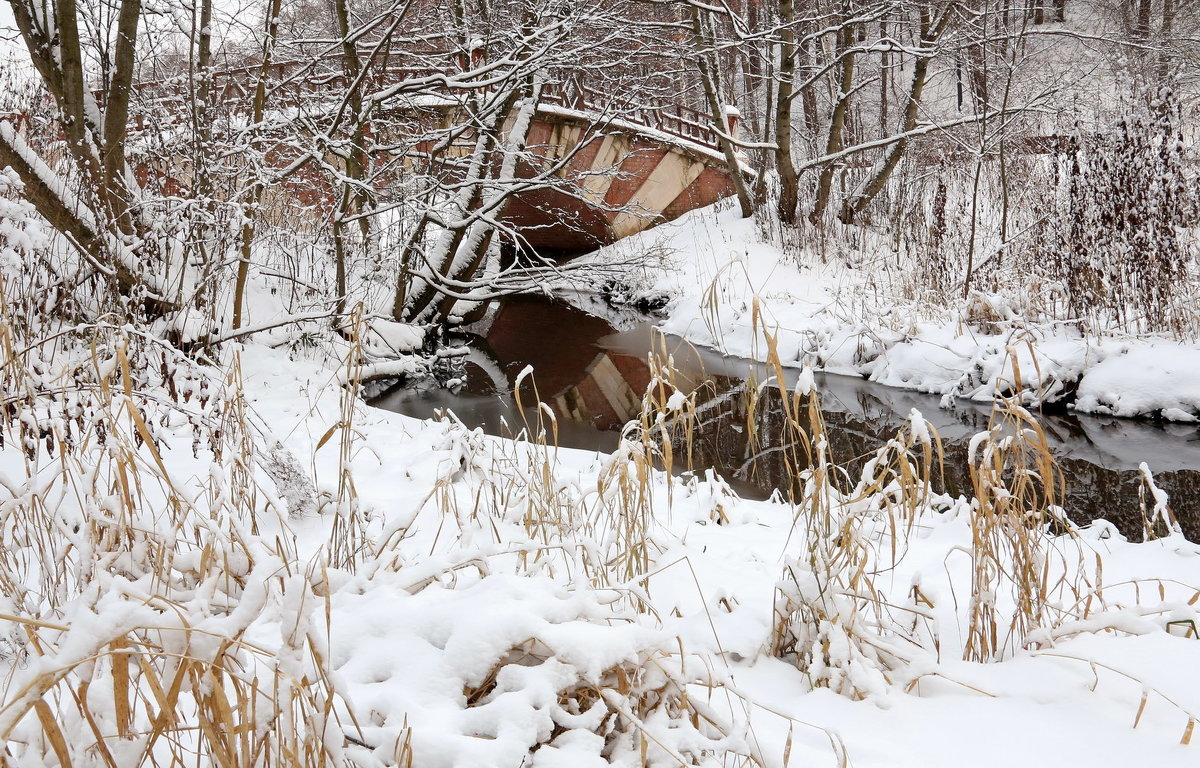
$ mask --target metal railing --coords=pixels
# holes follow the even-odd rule
[[[682,105],[656,106],[652,107],[611,96],[583,85],[576,77],[567,77],[561,80],[547,83],[542,90],[542,101],[575,111],[618,120],[692,142],[711,149],[719,149],[719,134],[712,126],[710,118],[703,113]]]
[[[543,85],[541,103],[577,112],[597,122],[616,121],[716,150],[720,148],[720,136],[708,115],[680,104],[652,106],[622,98],[588,87],[578,72],[569,72]],[[274,108],[299,106],[315,99],[344,91],[350,83],[343,71],[330,69],[327,65],[341,63],[339,58],[277,62],[264,67],[260,64],[219,70],[211,73],[211,102],[237,108],[252,97],[260,79],[266,80],[269,102]],[[425,94],[462,92],[478,86],[462,78],[462,72],[448,69],[392,66],[371,68],[361,81],[370,90],[380,91],[409,84],[398,93]],[[140,82],[134,86],[144,102],[168,103],[189,97],[197,85],[193,78],[180,77],[165,81]],[[135,112],[134,118],[139,129],[144,122],[144,116]],[[97,100],[103,102],[104,91],[96,91]]]

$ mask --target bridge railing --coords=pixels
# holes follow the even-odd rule
[[[588,87],[571,75],[559,80],[549,82],[544,86],[542,95],[543,101],[576,111],[593,113],[651,129],[713,149],[719,148],[719,136],[712,126],[710,118],[705,114],[682,105],[658,106],[649,106],[611,95]]]
[[[650,106],[588,87],[578,73],[565,73],[559,78],[545,83],[542,94],[544,103],[648,129],[712,149],[718,149],[720,138],[708,115],[683,105]],[[252,97],[259,79],[266,80],[270,104],[275,107],[296,107],[320,97],[336,95],[350,85],[346,75],[339,67],[340,59],[275,61],[265,67],[255,64],[215,71],[211,77],[211,99],[216,104],[237,105]],[[369,68],[363,80],[370,88],[379,90],[406,82],[423,80],[452,79],[463,74],[457,71],[432,67],[390,66]],[[166,103],[189,96],[195,88],[195,78],[179,77],[168,80],[140,82],[134,88],[151,100]],[[105,93],[97,90],[96,96],[102,105]],[[429,90],[438,90],[437,82],[431,82]],[[135,119],[140,123],[143,116],[135,113]]]

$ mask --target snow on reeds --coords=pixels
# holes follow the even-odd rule
[[[50,361],[43,341],[16,337],[0,285],[0,406],[6,458],[0,478],[0,528],[5,542],[0,562],[6,672],[0,731],[12,764],[163,765],[192,763],[198,753],[215,765],[328,765],[343,758],[346,743],[323,649],[308,617],[319,600],[312,586],[295,570],[296,556],[286,522],[289,512],[263,467],[287,467],[276,446],[265,445],[242,396],[239,365],[235,356],[225,379],[191,364],[165,346],[120,328],[75,329],[83,338]],[[252,637],[264,621],[279,624],[278,636],[267,646]]]
[[[660,765],[775,766],[795,757],[792,733],[806,724],[789,718],[786,741],[761,735],[762,706],[730,674],[734,666],[778,658],[802,672],[808,690],[823,688],[860,701],[921,692],[922,681],[938,677],[973,693],[979,688],[940,664],[959,657],[990,662],[1039,653],[1091,663],[1058,643],[1092,633],[1188,632],[1200,593],[1180,579],[1146,577],[1104,583],[1100,555],[1061,515],[1058,474],[1035,419],[1018,405],[1002,402],[972,451],[973,498],[952,499],[933,491],[942,459],[938,436],[917,413],[854,474],[831,454],[816,392],[806,385],[776,392],[783,417],[759,419],[764,394],[784,379],[776,338],[758,327],[775,378],[746,388],[747,432],[753,444],[781,446],[789,476],[774,501],[750,507],[713,477],[669,475],[691,467],[698,401],[664,356],[651,362],[657,373],[615,453],[590,457],[556,449],[554,414],[544,407],[509,440],[490,439],[447,416],[402,439],[373,432],[358,396],[359,322],[346,326],[342,370],[328,376],[349,385],[313,395],[311,442],[293,434],[280,442],[247,397],[243,366],[258,350],[229,355],[221,370],[196,364],[153,338],[124,327],[65,328],[39,337],[21,330],[0,300],[0,532],[0,642],[5,676],[0,711],[5,760],[15,765],[217,766]],[[782,557],[762,565],[771,576],[747,592],[704,593],[703,550],[687,544],[690,536],[751,533],[769,527]],[[908,568],[925,535],[965,529],[943,557],[966,554],[971,562],[948,587]],[[1189,739],[1195,712],[1147,683],[1137,719],[1149,700],[1167,700]],[[691,609],[663,578],[688,568],[704,605]],[[1168,505],[1147,478],[1147,531],[1162,533]],[[837,762],[851,761],[837,733],[821,731]],[[690,621],[710,630],[708,638],[684,630]],[[741,602],[757,600],[767,610],[754,615]]]

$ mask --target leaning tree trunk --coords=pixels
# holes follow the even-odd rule
[[[697,64],[707,102],[714,122],[717,127],[721,146],[735,189],[742,215],[747,218],[752,216],[754,211],[753,204],[744,176],[734,143],[728,138],[729,126],[725,107],[720,97],[719,84],[719,72],[715,58],[709,58],[710,41],[704,31],[700,9],[693,5],[691,9],[693,37],[698,49]]]
[[[843,147],[843,135],[854,77],[855,65],[855,55],[852,49],[854,32],[853,25],[848,22],[849,12],[848,4],[843,3],[842,23],[837,31],[836,51],[841,62],[837,100],[831,116],[824,155],[831,156],[841,151]],[[818,179],[816,197],[809,218],[813,224],[819,224],[823,218],[831,195],[833,178],[837,164],[831,160],[823,165]]]
[[[921,56],[916,60],[899,137],[892,144],[873,174],[850,196],[843,203],[839,216],[842,223],[850,224],[876,197],[883,190],[906,150],[908,142],[906,134],[916,129],[922,97],[932,56],[931,52]],[[948,26],[953,4],[949,4],[935,23],[931,24],[926,12],[922,9],[920,50],[930,52]],[[983,104],[980,108],[987,110],[987,105]]]
[[[444,231],[429,253],[420,255],[425,264],[424,274],[415,274],[424,284],[410,297],[406,283],[407,275],[401,274],[392,314],[403,321],[445,320],[449,313],[445,312],[447,293],[455,293],[450,284],[461,282],[481,263],[494,231],[496,200],[484,194],[489,181],[495,177],[504,178],[502,168],[515,167],[516,152],[507,151],[515,137],[523,147],[524,136],[514,136],[513,131],[522,128],[513,112],[527,93],[523,86],[515,86],[505,97],[490,121],[481,127],[465,177],[458,185],[460,190],[452,210],[458,212],[462,218]],[[510,123],[509,147],[499,148],[505,125]],[[502,166],[499,174],[494,160],[499,149]],[[527,121],[523,130],[529,129]]]

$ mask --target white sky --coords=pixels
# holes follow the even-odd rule
[[[0,62],[10,63],[15,57],[23,58],[23,48],[16,39],[17,32],[15,28],[13,18],[8,3],[0,3]]]

